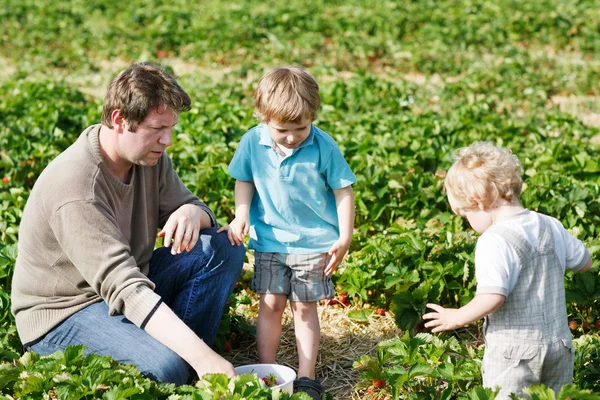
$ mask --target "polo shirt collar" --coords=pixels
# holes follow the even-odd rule
[[[272,147],[274,143],[269,132],[268,128],[266,124],[260,124],[260,139],[259,144],[267,146]],[[315,134],[315,127],[311,124],[310,132],[308,136],[297,148],[300,148],[311,145],[313,143]]]

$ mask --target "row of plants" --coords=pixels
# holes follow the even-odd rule
[[[495,399],[497,390],[481,387],[481,362],[485,346],[480,344],[474,345],[465,344],[453,337],[444,340],[430,334],[422,333],[415,335],[407,333],[400,338],[384,341],[379,344],[375,356],[363,356],[354,363],[354,369],[361,372],[362,381],[358,386],[364,390],[367,399],[382,399],[389,398],[446,400],[453,399]],[[599,336],[586,336],[575,340],[575,369],[573,385],[566,385],[558,394],[543,385],[533,386],[525,391],[533,399],[546,400],[565,399],[600,399],[600,382],[600,361],[597,357],[600,345]]]
[[[311,400],[304,392],[291,395],[280,390],[271,391],[265,383],[255,375],[246,374],[230,378],[222,374],[205,375],[192,386],[188,385],[177,386],[153,381],[145,377],[132,365],[117,363],[109,357],[101,356],[95,354],[85,355],[83,346],[71,346],[63,352],[59,352],[47,357],[41,357],[34,353],[27,353],[12,363],[4,363],[0,365],[0,399],[5,400],[13,399],[34,400],[45,398],[53,398],[75,400],[92,399],[118,400],[123,399],[154,400],[158,399],[173,400],[260,399],[287,400]]]
[[[305,393],[288,394],[277,390],[272,392],[262,380],[251,374],[241,375],[230,379],[221,374],[205,375],[193,385],[176,386],[172,384],[158,383],[143,376],[131,365],[118,363],[107,357],[92,354],[85,356],[83,346],[73,346],[47,357],[41,357],[33,353],[27,353],[11,363],[0,364],[0,399],[9,400],[16,398],[23,399],[55,398],[64,399],[167,399],[171,400],[248,399],[299,400],[310,399]],[[354,363],[354,369],[359,371],[363,380],[358,386],[367,399],[389,399],[394,398],[443,400],[455,399],[492,400],[497,396],[497,390],[481,387],[481,360],[484,346],[477,347],[463,344],[453,337],[443,340],[430,334],[421,333],[413,336],[407,333],[400,338],[385,341],[378,345],[375,356],[363,356]],[[587,336],[575,340],[575,365],[574,384],[563,387],[560,392],[556,393],[542,385],[533,386],[525,391],[532,399],[547,400],[565,400],[569,399],[598,400],[600,396],[592,391],[599,390],[600,368],[599,353],[600,341],[598,337]]]
[[[509,0],[502,0],[492,4],[483,0],[438,1],[430,0],[415,2],[409,0],[366,3],[362,0],[340,1],[234,1],[224,4],[217,0],[190,3],[185,1],[139,0],[124,4],[117,1],[85,1],[57,0],[42,4],[33,0],[3,0],[0,10],[0,37],[6,38],[3,53],[20,64],[19,68],[43,72],[48,67],[99,71],[97,60],[121,58],[177,57],[210,65],[241,65],[245,69],[253,69],[273,61],[334,68],[338,70],[380,68],[390,67],[405,71],[419,70],[428,73],[460,74],[468,66],[493,55],[509,55],[518,50],[548,52],[548,48],[579,54],[584,60],[596,58],[600,44],[598,37],[599,12],[594,1],[569,0],[546,0],[526,3]]]

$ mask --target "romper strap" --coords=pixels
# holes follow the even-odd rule
[[[539,218],[540,223],[540,227],[538,247],[541,250],[546,250],[549,248],[554,249],[554,239],[551,228],[549,226],[549,221],[543,217]]]
[[[531,256],[535,251],[528,241],[517,232],[511,229],[504,226],[498,225],[492,225],[486,232],[494,233],[500,236],[508,242],[515,250],[520,260],[525,260]]]

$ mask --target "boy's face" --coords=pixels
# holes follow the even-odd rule
[[[311,127],[311,122],[309,119],[305,119],[300,122],[302,123],[284,122],[279,122],[272,120],[267,123],[267,125],[270,134],[273,140],[277,145],[290,150],[298,147],[309,135]]]
[[[483,210],[479,207],[475,207],[467,209],[463,208],[459,208],[456,203],[451,196],[448,196],[449,203],[453,211],[458,215],[468,220],[469,223],[473,229],[477,232],[481,234],[485,232],[493,223],[492,216],[489,210]]]

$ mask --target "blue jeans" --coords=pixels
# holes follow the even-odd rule
[[[240,275],[245,253],[245,246],[231,246],[226,232],[216,234],[216,228],[201,230],[198,242],[192,251],[173,256],[168,248],[160,248],[155,250],[151,259],[149,277],[156,285],[155,291],[176,314],[211,347],[215,340],[225,303]],[[107,304],[102,301],[86,307],[62,322],[29,349],[43,355],[48,355],[72,345],[81,344],[87,347],[86,354],[93,353],[110,356],[120,362],[135,364],[142,373],[155,380],[180,384],[188,383],[194,373],[190,366],[179,356],[121,315],[109,316]]]

